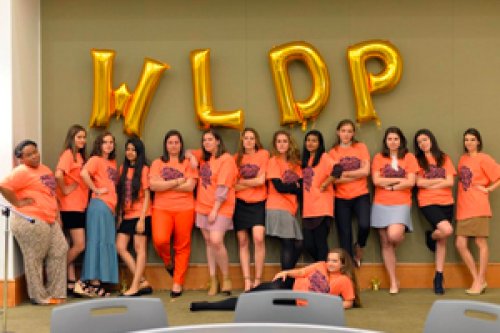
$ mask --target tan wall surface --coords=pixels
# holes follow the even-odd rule
[[[485,151],[500,161],[498,96],[500,89],[500,2],[456,0],[430,1],[338,1],[333,0],[315,1],[283,0],[276,1],[210,0],[161,1],[90,0],[82,1],[43,0],[41,4],[42,20],[42,126],[44,162],[51,167],[55,166],[67,128],[74,123],[88,125],[91,110],[93,73],[90,48],[115,49],[114,88],[124,81],[133,89],[139,77],[144,58],[148,57],[171,64],[172,69],[165,72],[153,100],[143,135],[149,158],[159,157],[164,133],[171,128],[177,128],[184,134],[187,147],[199,147],[200,133],[194,120],[191,72],[189,52],[199,48],[210,48],[214,104],[218,110],[245,109],[246,125],[258,129],[268,148],[272,133],[279,128],[279,115],[268,60],[268,52],[274,46],[291,41],[304,40],[314,45],[326,61],[332,82],[329,102],[314,126],[322,131],[329,147],[333,142],[335,124],[342,119],[355,117],[353,97],[345,53],[348,46],[365,40],[382,39],[389,40],[400,49],[404,64],[402,80],[393,91],[372,98],[383,123],[380,129],[372,123],[363,125],[358,132],[358,138],[366,142],[373,156],[380,148],[383,130],[390,125],[400,126],[411,143],[416,129],[427,127],[434,131],[442,148],[457,162],[461,152],[463,131],[469,127],[477,127],[482,132]],[[399,262],[432,262],[432,254],[425,249],[423,231],[429,227],[417,210],[413,209],[415,233],[409,235],[398,251]],[[307,97],[310,87],[310,80],[303,66],[295,65],[290,70],[297,98]],[[500,229],[498,217],[492,220],[491,260],[500,262]],[[110,130],[117,136],[118,162],[122,160],[125,137],[122,133],[122,121],[112,120]],[[379,262],[378,236],[372,232],[366,252],[366,262]],[[205,261],[203,241],[196,230],[193,245],[192,262]],[[233,152],[239,135],[236,130],[222,130],[224,138]],[[269,242],[268,262],[277,262],[279,258],[277,243]],[[500,216],[500,190],[491,195],[493,212]],[[233,233],[227,236],[232,262],[238,261]],[[450,240],[448,261],[458,261],[458,256]],[[304,134],[297,126],[291,130],[298,141],[302,142]],[[330,233],[330,242],[337,244],[336,233]],[[99,130],[90,130],[90,144]],[[151,252],[150,260],[160,260]]]

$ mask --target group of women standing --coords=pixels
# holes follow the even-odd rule
[[[413,186],[418,188],[418,206],[433,228],[426,233],[426,244],[436,255],[435,293],[444,293],[443,280],[446,240],[453,232],[454,201],[452,193],[456,171],[449,157],[441,151],[433,134],[427,129],[418,130],[414,137],[415,154],[409,153],[406,138],[398,127],[386,129],[380,152],[371,161],[367,146],[355,139],[355,124],[348,119],[338,123],[334,147],[327,154],[322,133],[314,129],[306,134],[301,159],[299,148],[289,133],[281,130],[274,133],[270,153],[263,148],[256,130],[247,128],[242,131],[237,152],[233,157],[227,153],[222,138],[212,129],[203,132],[200,150],[185,150],[182,134],[175,130],[169,131],[163,140],[163,154],[148,167],[144,144],[137,137],[126,140],[124,164],[118,169],[115,157],[115,141],[112,133],[106,132],[96,137],[90,158],[86,158],[86,130],[77,124],[70,128],[54,175],[40,163],[35,143],[26,141],[16,148],[16,155],[22,162],[0,185],[3,196],[21,211],[38,219],[62,235],[57,223],[57,205],[49,193],[57,193],[63,228],[67,233],[70,246],[66,256],[68,291],[87,296],[107,296],[103,283],[118,283],[118,254],[133,275],[133,281],[123,296],[137,296],[153,292],[144,274],[148,236],[152,236],[154,246],[173,279],[171,297],[181,296],[190,254],[191,231],[194,225],[200,228],[205,241],[210,280],[208,293],[215,296],[219,291],[229,294],[232,288],[227,250],[224,244],[225,233],[234,228],[236,232],[245,291],[258,287],[262,282],[266,235],[279,239],[281,269],[287,272],[294,268],[304,247],[314,261],[326,261],[328,254],[327,236],[334,217],[340,245],[359,268],[371,226],[378,230],[383,260],[390,280],[390,294],[398,293],[399,285],[396,273],[396,248],[413,228],[410,214]],[[491,212],[487,194],[500,185],[500,166],[489,156],[483,153],[481,136],[476,129],[468,129],[464,134],[464,153],[458,164],[456,247],[474,279],[467,294],[481,294],[486,288],[485,274],[488,261],[488,229]],[[46,256],[54,256],[53,251],[40,252],[43,261],[27,258],[33,240],[23,238],[13,227],[13,231],[21,246],[27,268],[28,284],[42,290],[43,281],[35,277]],[[44,304],[63,297],[63,292],[53,290],[54,278],[49,274],[52,291],[41,292],[28,289],[33,302]],[[466,245],[468,237],[473,237],[479,249],[479,269]],[[77,282],[73,261],[85,250],[82,274]],[[252,278],[250,266],[250,239],[254,244],[255,270]],[[284,286],[291,288],[294,274],[283,274]],[[370,172],[375,191],[371,204],[368,182]],[[352,216],[357,218],[357,238],[353,241]],[[128,242],[134,242],[135,258],[128,252]],[[222,284],[217,278],[217,267],[222,272]],[[40,191],[48,200],[37,200]],[[299,210],[302,218],[302,226],[296,217]],[[49,218],[40,212],[46,213],[55,210]],[[42,168],[47,175],[37,177]],[[170,253],[173,244],[174,258]],[[88,202],[89,189],[92,194]]]

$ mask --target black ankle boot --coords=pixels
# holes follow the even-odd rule
[[[440,295],[444,294],[445,291],[443,287],[443,273],[441,272],[436,272],[435,275],[433,282],[434,290],[435,294],[439,294]]]

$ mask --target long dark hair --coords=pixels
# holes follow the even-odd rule
[[[113,138],[114,146],[113,151],[109,154],[108,159],[113,161],[116,157],[116,142],[115,138],[110,131],[106,131],[97,136],[94,142],[93,147],[91,154],[91,156],[97,156],[102,157],[102,147],[103,141],[106,136],[110,136]]]
[[[64,142],[63,151],[69,149],[72,153],[74,161],[76,162],[77,158],[77,154],[80,154],[84,162],[86,159],[86,145],[82,148],[78,149],[75,144],[75,138],[78,133],[82,131],[86,133],[86,131],[84,127],[80,125],[76,124],[74,124],[68,129],[66,137]]]
[[[328,255],[333,253],[338,254],[342,265],[340,272],[350,278],[353,284],[355,295],[354,304],[352,304],[356,307],[361,307],[361,301],[360,296],[359,287],[356,276],[353,262],[348,252],[341,248],[335,248],[329,250]]]
[[[400,128],[396,127],[397,126],[393,126],[386,129],[383,140],[383,146],[381,154],[385,157],[390,157],[390,150],[387,145],[386,140],[389,134],[396,134],[399,136],[400,142],[400,146],[399,146],[397,155],[398,159],[401,159],[408,153],[407,142],[406,138]]]
[[[212,129],[208,129],[204,131],[202,135],[201,144],[203,155],[202,159],[205,161],[211,160],[210,159],[212,155],[204,149],[203,144],[203,139],[206,134],[212,134],[217,141],[219,141],[219,145],[216,153],[214,157],[217,158],[224,154],[226,151],[226,149],[221,136],[216,132]]]
[[[293,165],[300,165],[301,160],[300,159],[300,152],[296,142],[293,138],[290,133],[284,130],[279,130],[274,133],[272,141],[272,145],[271,154],[273,156],[279,156],[280,154],[276,148],[276,142],[279,135],[285,135],[289,142],[289,147],[286,153],[286,158],[287,162]]]
[[[237,154],[236,161],[237,166],[240,167],[243,156],[245,153],[245,149],[243,145],[243,139],[246,132],[250,132],[254,134],[255,140],[255,148],[254,146],[255,151],[259,151],[258,150],[263,148],[262,143],[261,145],[260,137],[257,131],[253,128],[247,127],[241,133],[239,141]]]
[[[310,130],[306,135],[304,139],[303,147],[302,162],[302,168],[307,168],[311,153],[307,150],[306,145],[307,138],[310,136],[316,136],[318,140],[319,144],[314,156],[312,167],[316,167],[319,162],[322,156],[325,151],[324,139],[323,136],[320,131],[316,130]]]
[[[417,158],[418,163],[420,167],[426,171],[429,171],[429,164],[424,152],[420,148],[417,141],[419,136],[424,135],[428,137],[431,143],[430,151],[436,162],[437,167],[443,166],[445,159],[446,155],[439,147],[436,139],[432,132],[428,129],[420,129],[415,133],[414,140],[415,157]]]
[[[466,130],[463,135],[463,140],[465,143],[465,136],[467,135],[471,135],[475,136],[479,143],[477,149],[478,152],[482,151],[483,146],[482,141],[482,139],[480,133],[477,129],[473,128],[470,128]],[[465,154],[466,153],[468,153],[468,151],[464,144],[463,146]]]
[[[173,136],[177,136],[179,139],[181,146],[181,148],[178,157],[179,162],[183,162],[185,158],[185,154],[184,143],[181,133],[177,130],[169,130],[165,135],[163,143],[163,154],[161,158],[162,162],[168,162],[170,159],[170,157],[166,147],[166,144],[169,138]]]
[[[130,138],[126,141],[125,150],[130,143],[134,146],[136,153],[136,158],[134,166],[132,166],[130,160],[128,160],[125,153],[124,164],[123,162],[122,171],[120,176],[119,181],[116,187],[117,189],[118,201],[117,208],[119,211],[123,211],[123,207],[125,203],[127,187],[126,184],[127,180],[127,176],[129,168],[134,168],[133,176],[131,182],[131,198],[132,202],[136,201],[139,197],[141,186],[142,173],[144,166],[147,166],[146,157],[145,147],[143,143],[139,138],[134,137]]]
[[[356,131],[356,127],[354,122],[352,120],[348,119],[342,119],[338,124],[336,128],[336,131],[339,131],[342,127],[346,125],[350,125],[353,129],[354,134],[355,136]],[[340,135],[336,134],[336,140],[333,146],[333,148],[334,148],[340,145],[341,141],[339,136]],[[353,136],[351,143],[354,144],[358,142],[358,140]]]

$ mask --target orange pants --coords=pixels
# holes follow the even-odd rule
[[[190,256],[191,234],[194,223],[194,209],[190,210],[177,212],[158,209],[153,209],[152,214],[152,237],[154,246],[156,251],[166,265],[171,264],[171,239],[173,235],[174,260],[175,266],[173,281],[181,286],[184,282]]]

